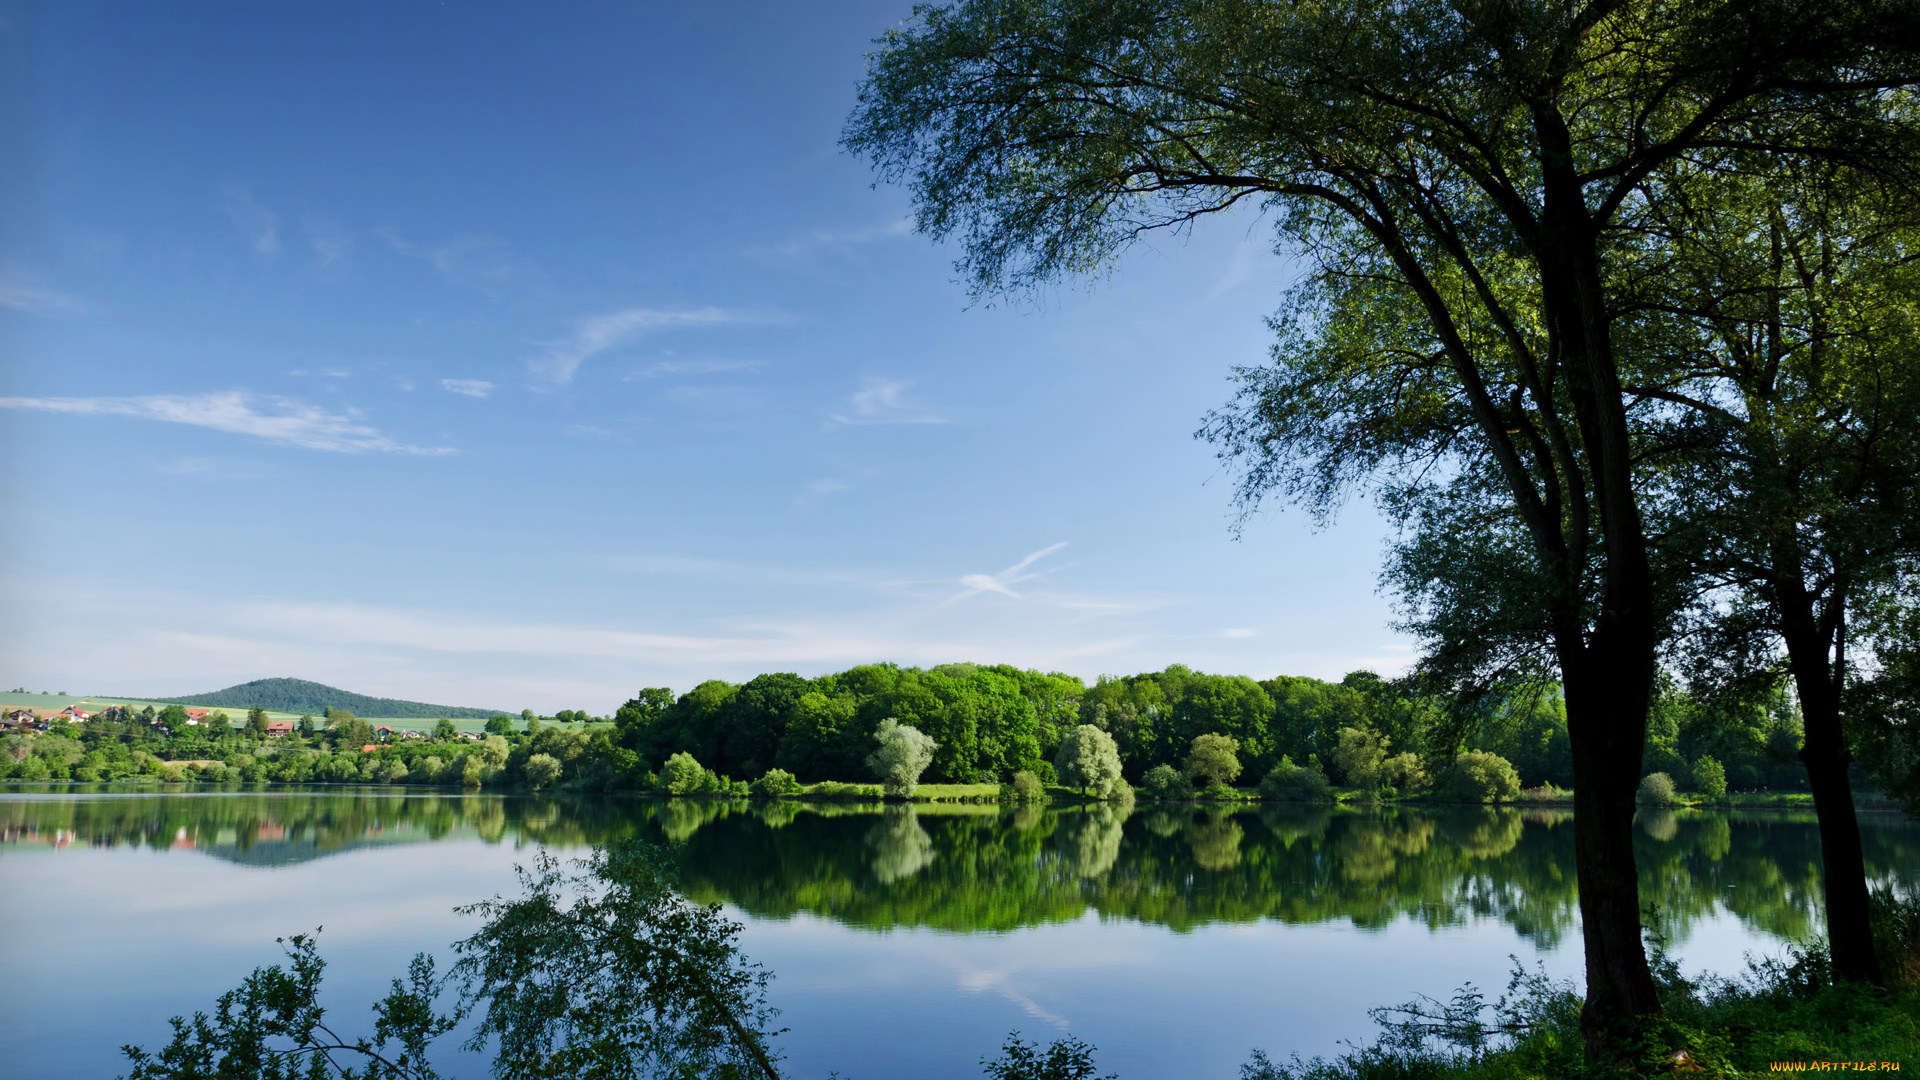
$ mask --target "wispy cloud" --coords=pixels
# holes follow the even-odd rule
[[[271,443],[314,450],[347,453],[377,452],[411,454],[452,454],[452,448],[426,448],[402,444],[347,414],[335,413],[293,399],[231,391],[193,395],[153,395],[133,397],[63,398],[0,398],[0,408],[26,409],[75,415],[123,416],[185,424],[253,437]]]
[[[1068,546],[1068,542],[1060,542],[1032,553],[1014,565],[996,574],[970,574],[962,577],[959,582],[968,588],[955,599],[982,592],[998,593],[1016,599],[1024,598],[1010,586],[1038,577],[1039,573],[1028,573],[1028,568],[1040,559]]]
[[[440,385],[446,390],[453,393],[476,398],[486,398],[495,388],[495,384],[486,380],[472,379],[448,378],[440,380]]]
[[[580,320],[571,336],[565,340],[549,344],[548,352],[528,362],[529,371],[539,379],[557,385],[569,384],[582,364],[593,356],[650,333],[663,330],[773,321],[770,317],[715,307],[668,309],[634,308],[593,316]]]
[[[907,400],[906,391],[913,385],[910,381],[869,378],[849,399],[849,412],[832,414],[828,419],[829,425],[926,424],[943,424],[949,421]]]
[[[259,203],[244,186],[232,185],[225,190],[225,206],[229,215],[247,236],[250,244],[258,253],[269,255],[276,254],[280,249],[279,216]]]
[[[763,362],[755,360],[715,359],[691,359],[662,361],[634,372],[628,378],[650,378],[672,375],[694,375],[757,371],[766,367]]]
[[[322,266],[327,266],[343,258],[351,252],[355,242],[353,234],[335,222],[313,214],[308,214],[304,219],[303,225],[310,245]]]
[[[761,249],[771,254],[794,255],[817,249],[832,249],[845,250],[874,242],[904,238],[913,233],[913,222],[911,218],[903,217],[883,224],[861,228],[836,230],[832,229],[818,229],[779,245]]]
[[[1238,627],[1240,628],[1225,628],[1216,632],[1216,636],[1226,639],[1239,639],[1250,638],[1258,636],[1258,631],[1253,628]]]
[[[0,272],[0,306],[32,314],[46,316],[65,316],[75,314],[84,309],[85,305],[79,298],[40,286],[31,276],[17,266],[8,263]]]
[[[425,262],[449,282],[489,293],[496,291],[515,275],[515,264],[506,241],[496,237],[477,234],[463,234],[438,244],[419,244],[406,239],[392,228],[382,226],[371,231],[397,254]]]

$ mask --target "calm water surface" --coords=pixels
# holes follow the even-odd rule
[[[684,888],[697,899],[723,902],[745,925],[744,950],[775,973],[770,997],[782,1011],[785,1074],[797,1078],[972,1077],[1011,1029],[1043,1042],[1069,1031],[1099,1046],[1101,1066],[1131,1080],[1176,1076],[1231,1078],[1250,1052],[1322,1054],[1372,1035],[1365,1009],[1472,983],[1497,991],[1516,958],[1567,978],[1580,970],[1570,817],[1560,811],[1264,808],[1234,812],[1154,806],[1002,812],[988,805],[865,806],[425,794],[397,789],[196,793],[1,787],[0,1074],[27,1077],[112,1077],[122,1072],[121,1043],[161,1044],[169,1016],[206,1007],[254,966],[278,959],[275,937],[320,927],[329,1002],[342,1020],[359,1015],[417,950],[437,952],[476,927],[453,907],[516,890],[512,869],[542,847],[573,856],[628,834],[684,843]],[[1744,952],[1771,953],[1822,928],[1817,835],[1810,813],[1661,813],[1643,815],[1637,835],[1645,891],[1687,969],[1739,970]],[[1898,815],[1864,817],[1870,874],[1911,888],[1920,874],[1920,832]],[[456,1077],[485,1077],[486,1061],[446,1046],[439,1057]]]

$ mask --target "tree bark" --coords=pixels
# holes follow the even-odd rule
[[[1638,879],[1632,840],[1637,782],[1644,749],[1645,716],[1652,678],[1634,678],[1637,658],[1620,655],[1620,650],[1588,646],[1561,661],[1573,755],[1577,886],[1586,966],[1586,996],[1580,1025],[1590,1054],[1603,1059],[1632,1044],[1636,1021],[1662,1012],[1643,944]]]
[[[1800,700],[1805,736],[1800,756],[1805,766],[1816,809],[1820,836],[1828,936],[1835,977],[1843,980],[1880,985],[1884,980],[1872,940],[1863,849],[1848,774],[1851,755],[1841,729],[1839,692],[1823,642],[1809,639],[1810,616],[1788,620],[1797,631],[1786,634],[1790,662]]]

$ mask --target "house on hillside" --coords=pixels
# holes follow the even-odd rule
[[[381,742],[386,742],[391,741],[395,733],[394,729],[388,726],[381,726],[373,729],[375,734]]]
[[[189,708],[185,710],[190,722],[196,723],[208,716],[211,710],[207,709],[195,709]]]
[[[293,733],[295,726],[293,721],[287,720],[268,720],[266,727],[266,734],[270,737],[282,737]]]
[[[75,722],[82,722],[90,718],[93,714],[86,711],[77,704],[71,705],[55,714],[55,718]]]
[[[39,714],[31,708],[14,708],[6,711],[0,718],[0,730],[12,731],[33,730],[41,724]]]

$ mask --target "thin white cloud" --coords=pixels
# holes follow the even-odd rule
[[[1014,565],[996,574],[971,574],[963,576],[959,582],[968,588],[955,599],[981,592],[997,593],[1016,599],[1024,598],[1010,586],[1040,576],[1039,574],[1026,572],[1036,561],[1067,546],[1067,542],[1063,541],[1032,553]]]
[[[666,309],[634,308],[588,317],[579,321],[569,339],[549,344],[547,353],[528,362],[529,372],[541,380],[557,385],[569,384],[583,363],[594,356],[639,337],[661,330],[771,321],[767,317],[710,306],[696,309]]]
[[[1242,628],[1225,628],[1216,632],[1216,636],[1227,639],[1239,639],[1250,638],[1258,636],[1258,631],[1253,628]]]
[[[752,360],[707,359],[662,361],[634,372],[629,378],[650,378],[666,375],[695,375],[758,371],[765,367],[764,362]]]
[[[486,398],[495,388],[495,384],[486,380],[472,379],[447,378],[440,380],[440,385],[446,390],[453,393],[476,398]]]
[[[819,249],[845,250],[875,242],[904,238],[912,234],[914,224],[911,218],[904,217],[876,226],[843,230],[819,229],[779,245],[762,249],[773,254],[791,256]]]
[[[440,244],[417,244],[406,239],[389,226],[371,230],[397,254],[425,262],[449,282],[487,292],[495,292],[515,275],[516,266],[505,241],[495,237],[477,234],[462,234]]]
[[[377,452],[411,454],[448,454],[452,448],[424,448],[400,443],[355,419],[352,415],[335,413],[292,399],[232,390],[195,395],[153,395],[134,397],[63,398],[0,398],[0,408],[24,409],[76,415],[123,416],[185,424],[253,437],[267,442],[306,449],[346,453]]]
[[[36,315],[57,317],[75,314],[84,309],[85,305],[79,298],[40,286],[28,273],[9,263],[0,274],[0,306]]]
[[[267,255],[276,254],[280,249],[279,216],[256,201],[245,186],[233,185],[226,188],[225,201],[227,212],[246,234],[250,244],[257,252]]]
[[[330,265],[348,255],[353,249],[355,242],[353,234],[333,221],[309,213],[304,219],[303,225],[310,245],[322,266]]]
[[[910,381],[867,378],[849,400],[849,412],[834,414],[828,418],[829,425],[943,424],[950,421],[906,400],[906,391],[913,385]]]

